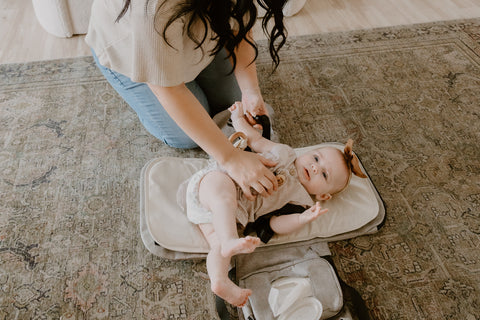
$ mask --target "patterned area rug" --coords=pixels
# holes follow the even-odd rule
[[[258,63],[260,79],[265,98],[276,110],[275,128],[282,142],[298,147],[353,138],[356,142],[356,150],[385,202],[388,217],[384,226],[377,234],[329,244],[342,279],[361,292],[373,319],[480,319],[480,19],[291,38],[282,53],[282,64],[274,75],[270,75],[270,64],[263,46]],[[0,66],[0,319],[217,319],[204,261],[170,261],[152,255],[144,247],[139,234],[139,171],[147,161],[158,156],[205,157],[200,150],[180,151],[168,148],[145,131],[134,114],[107,84],[89,57],[75,59]]]

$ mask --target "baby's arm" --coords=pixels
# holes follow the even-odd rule
[[[323,209],[320,207],[320,203],[316,201],[315,205],[301,213],[291,214],[287,215],[273,216],[270,220],[270,226],[273,231],[278,234],[286,234],[294,232],[298,230],[306,224],[311,222],[329,210],[327,208]]]
[[[242,104],[241,102],[237,102],[230,107],[232,123],[236,131],[242,132],[246,135],[248,140],[248,144],[252,150],[258,153],[264,153],[270,151],[276,143],[262,137],[261,133],[256,129],[246,120]]]

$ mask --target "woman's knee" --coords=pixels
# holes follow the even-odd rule
[[[184,132],[167,113],[147,84],[133,82],[127,77],[119,73],[100,65],[94,52],[91,51],[98,66],[108,81],[117,92],[128,104],[136,113],[141,123],[147,131],[155,137],[171,147],[181,149],[191,149],[199,147],[189,136],[187,136]],[[197,83],[194,81],[186,85],[208,112],[209,108],[208,102],[205,95]]]
[[[198,148],[198,145],[191,139],[187,136],[179,136],[167,137],[159,135],[157,136],[156,134],[152,133],[155,136],[160,140],[164,142],[167,146],[174,148],[181,149],[191,149]]]

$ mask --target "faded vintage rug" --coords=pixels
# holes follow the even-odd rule
[[[332,243],[333,258],[342,278],[361,293],[373,319],[480,319],[480,20],[468,20],[291,38],[282,53],[282,64],[273,76],[264,48],[258,62],[259,76],[265,99],[276,110],[275,127],[282,142],[298,147],[329,141],[345,142],[350,137],[356,141],[356,150],[383,198],[387,211],[386,223],[378,234]],[[157,156],[205,157],[200,150],[181,151],[168,148],[145,131],[133,113],[103,79],[90,57],[0,66],[0,319],[217,319],[204,261],[170,261],[152,255],[144,248],[139,232],[139,171],[147,161]]]

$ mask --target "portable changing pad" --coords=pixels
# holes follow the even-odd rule
[[[208,160],[200,158],[185,158],[161,157],[152,160],[145,165],[141,174],[141,216],[140,223],[142,240],[149,251],[153,254],[172,259],[188,259],[205,257],[209,250],[209,246],[197,225],[191,223],[187,218],[186,214],[177,203],[177,188],[194,173],[207,165]],[[319,238],[331,241],[351,238],[357,236],[376,232],[384,219],[385,213],[383,203],[370,178],[360,178],[353,175],[349,185],[346,189],[320,205],[330,210],[297,232],[287,235],[275,235],[268,243],[260,246],[267,246]],[[344,145],[339,143],[323,143],[318,145],[295,149],[296,153],[300,154],[319,147],[331,146],[343,150]]]

